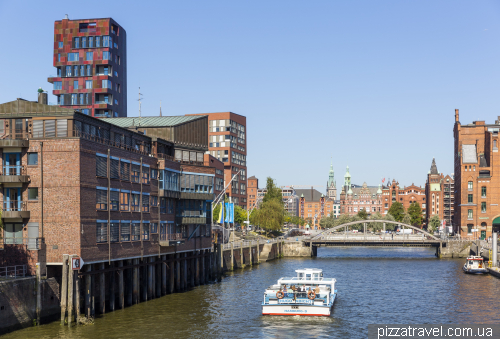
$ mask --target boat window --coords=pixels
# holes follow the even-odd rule
[[[314,275],[314,280],[318,280],[318,275],[320,274],[316,273]]]
[[[304,274],[302,273],[298,273],[298,278],[303,278]]]
[[[306,280],[311,280],[311,274],[306,274]]]

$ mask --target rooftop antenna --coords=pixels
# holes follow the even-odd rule
[[[142,95],[140,91],[140,86],[139,88],[139,100],[138,98],[139,106],[139,127],[141,124],[141,105]]]
[[[161,99],[160,102],[160,117],[162,117],[161,103]]]

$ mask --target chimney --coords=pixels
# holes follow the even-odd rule
[[[459,122],[459,109],[455,109],[455,121],[458,122]]]
[[[38,103],[41,104],[47,105],[48,103],[48,96],[46,92],[45,93],[41,87],[38,90]]]

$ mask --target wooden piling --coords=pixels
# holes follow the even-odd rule
[[[111,269],[113,269],[109,273],[109,308],[110,312],[115,311],[115,283],[116,279],[115,262],[111,262],[110,265]]]
[[[163,263],[161,264],[155,264],[155,268],[156,284],[155,282],[156,290],[156,298],[160,298],[162,295],[162,269]]]
[[[132,269],[133,271],[133,282],[132,280],[133,286],[133,304],[138,304],[139,302],[139,268],[140,267],[136,266]],[[133,259],[134,265],[138,265],[139,261],[139,259]]]
[[[249,265],[251,266],[253,265],[252,252],[252,247],[250,243],[248,248],[249,252]]]
[[[75,311],[76,321],[76,325],[79,325],[80,321],[80,296],[81,298],[80,289],[80,278],[79,276],[80,270],[77,270],[75,273]]]
[[[147,288],[148,300],[151,299],[152,299],[153,291],[152,271],[152,264],[149,262],[152,262],[148,259],[146,259],[147,265]]]
[[[100,263],[99,268],[101,271],[101,273],[99,273],[99,311],[100,315],[105,313],[105,274],[106,273],[102,272],[105,268],[105,264],[104,263]]]
[[[85,314],[88,319],[92,316],[91,309],[91,292],[92,294],[91,287],[92,289],[91,280],[91,276],[92,275],[89,274],[85,275]],[[89,264],[87,265],[86,266],[86,271],[87,273],[91,271],[91,266],[93,266]]]
[[[118,308],[120,309],[124,309],[124,277],[123,264],[123,260],[118,261]]]
[[[62,276],[61,298],[61,325],[65,325],[66,312],[67,306],[67,296],[68,274],[68,256],[69,255],[65,254],[63,255]]]
[[[68,327],[72,327],[73,317],[73,307],[74,289],[73,291],[74,286],[73,281],[74,283],[74,274],[71,263],[72,259],[74,256],[72,255],[68,257],[68,287],[67,285],[68,291],[67,297],[68,303],[68,307],[67,311],[68,313],[68,317],[67,324],[68,322]]]
[[[257,238],[257,264],[261,263],[260,262],[260,249],[259,238]]]
[[[196,254],[196,258],[194,259],[194,263],[195,269],[194,267],[195,275],[195,285],[198,286],[200,285],[200,259],[198,256],[200,252],[201,251],[196,251],[195,254]]]
[[[130,268],[126,270],[126,284],[125,282],[126,303],[128,306],[133,305],[133,268]],[[127,265],[129,266],[133,266],[134,262],[133,258],[132,260],[127,260]]]
[[[170,294],[174,292],[175,290],[175,261],[171,261],[169,264],[169,288],[168,290]],[[175,255],[171,255],[171,259],[175,259]]]
[[[167,267],[168,269],[166,262],[165,262],[167,257],[166,255],[162,255],[161,258],[162,261],[161,266],[162,277],[161,288],[161,295],[163,296],[167,294]]]
[[[234,269],[234,242],[231,242],[231,251],[230,249],[231,253],[230,257],[231,259],[231,263],[230,268],[232,272]]]
[[[244,258],[243,243],[241,240],[240,245],[240,264],[241,268],[244,268],[245,267]]]
[[[205,254],[206,254],[205,250],[202,250],[200,251],[202,256],[201,259],[201,280],[200,282],[203,286],[205,284],[206,280],[206,258]]]
[[[90,302],[91,314],[93,316],[95,316],[95,290],[96,292],[95,283],[95,276],[93,273],[91,276],[91,289],[90,287],[91,293],[91,304]],[[95,266],[96,265],[92,264],[89,266],[91,267],[91,271],[93,271],[95,270]]]
[[[41,312],[42,308],[41,287],[41,271],[40,264],[37,264],[36,267],[36,325],[39,326],[40,324]]]
[[[142,301],[147,301],[148,299],[148,271],[147,258],[143,258],[142,261],[143,264],[146,263],[146,265],[142,265],[140,273],[141,277],[141,283],[142,297]]]

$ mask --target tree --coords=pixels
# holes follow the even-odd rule
[[[320,223],[319,223],[321,227],[325,229],[327,228],[331,228],[335,226],[335,222],[336,218],[334,216],[332,212],[329,216],[324,216],[326,217],[321,218]]]
[[[371,222],[368,224],[368,228],[369,228],[373,231],[379,231],[383,229],[383,223],[381,222]],[[385,218],[378,212],[377,212],[371,216],[370,219],[371,220],[382,220]]]
[[[411,218],[411,225],[416,226],[421,226],[422,222],[422,211],[419,202],[415,202],[410,204],[410,206],[407,211]]]
[[[402,223],[410,225],[411,223],[411,219],[410,215],[406,212],[405,211],[402,221]]]
[[[358,211],[357,215],[360,219],[364,220],[368,219],[368,215],[367,211],[363,208],[361,208],[359,212]]]
[[[216,204],[218,205],[214,208],[212,218],[214,223],[216,223],[218,221],[221,207],[221,204]]]
[[[265,203],[269,201],[274,200],[278,201],[283,205],[282,195],[281,188],[277,187],[274,181],[275,180],[270,177],[267,178],[266,189],[267,191],[263,198],[262,202]]]
[[[395,225],[391,223],[386,223],[386,230],[391,230],[391,231],[395,229]],[[395,221],[395,219],[391,214],[387,214],[384,218],[384,220],[391,221]]]
[[[251,216],[252,224],[258,225],[266,231],[266,236],[269,231],[276,231],[280,230],[285,221],[286,214],[283,203],[281,189],[278,188],[272,178],[268,177],[267,180],[266,187],[267,191],[263,198],[262,202],[257,210]]]
[[[438,229],[441,223],[438,215],[435,215],[430,218],[427,228],[427,231],[432,234],[433,234],[436,229]]]
[[[404,212],[405,212],[402,204],[398,202],[394,202],[391,206],[388,211],[388,214],[391,214],[394,218],[396,221],[401,222],[404,216]]]
[[[242,224],[247,220],[247,211],[245,210],[241,207],[237,205],[235,205],[234,210],[234,222],[241,225]]]

